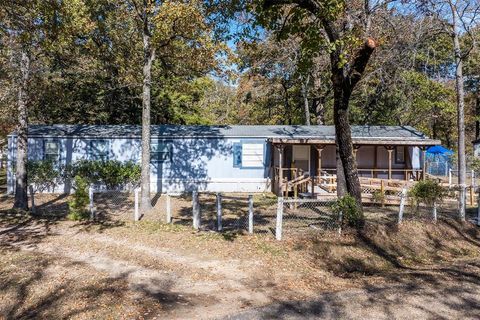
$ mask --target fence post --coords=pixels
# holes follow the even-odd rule
[[[338,234],[340,237],[342,230],[343,217],[343,213],[341,210],[339,213],[339,223]]]
[[[276,228],[276,234],[275,232],[276,240],[281,240],[282,238],[282,226],[283,214],[283,210],[284,202],[283,197],[279,197],[278,199],[277,206]]]
[[[249,207],[248,224],[248,229],[249,233],[253,234],[253,199],[253,195],[249,195],[248,198]]]
[[[167,192],[166,199],[166,223],[170,223],[172,222],[171,207],[171,198],[169,194]]]
[[[452,185],[452,170],[453,169],[449,168],[448,175],[448,184],[450,188]]]
[[[460,215],[460,219],[462,222],[465,221],[466,200],[466,187],[465,185],[461,185],[460,187],[459,198],[459,205]]]
[[[404,209],[407,192],[407,190],[405,186],[402,190],[402,194],[401,195],[399,211],[398,216],[398,224],[401,224],[403,220]]]
[[[89,189],[89,205],[90,215],[90,219],[93,220],[95,219],[94,200],[94,195],[93,188],[90,184]]]
[[[29,186],[29,191],[31,198],[31,210],[32,214],[36,214],[36,209],[34,199],[34,190],[32,185]]]
[[[135,199],[134,210],[134,221],[139,221],[139,190],[137,187],[134,192]]]
[[[435,201],[433,204],[433,220],[436,224],[437,220],[437,204]]]
[[[200,228],[200,207],[199,202],[198,191],[193,191],[192,194],[192,201],[193,221],[193,227],[196,231],[197,230]]]
[[[216,193],[216,197],[217,213],[217,231],[222,231],[223,227],[222,226],[222,197],[221,193]]]

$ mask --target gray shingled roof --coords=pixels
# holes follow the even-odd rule
[[[237,125],[215,126],[194,126],[172,125],[153,125],[151,128],[152,137],[162,137],[166,138],[197,137],[211,138],[216,137],[246,137],[294,139],[306,139],[310,138],[323,139],[334,139],[334,126],[321,126],[315,125],[309,126],[293,125],[289,126],[281,125]],[[29,128],[29,137],[94,137],[98,138],[119,137],[141,137],[141,126],[135,125],[31,125]],[[353,138],[400,140],[428,140],[429,138],[412,127],[408,126],[352,126],[352,133]]]

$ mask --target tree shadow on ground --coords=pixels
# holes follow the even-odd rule
[[[34,318],[53,319],[68,319],[81,315],[94,318],[123,316],[128,311],[133,318],[146,317],[151,313],[168,312],[186,303],[187,299],[191,298],[172,291],[173,283],[160,282],[153,280],[152,284],[131,286],[128,282],[130,272],[124,272],[112,277],[94,270],[79,262],[64,260],[48,255],[29,252],[29,256],[18,253],[7,254],[15,263],[22,264],[16,269],[2,270],[2,293],[7,295],[0,305],[0,315],[8,319],[30,319]],[[72,270],[65,275],[56,274],[60,270]]]
[[[477,318],[480,299],[478,292],[480,288],[480,267],[478,263],[473,263],[466,268],[462,265],[453,265],[449,267],[430,270],[392,274],[390,285],[372,285],[368,283],[361,284],[361,289],[320,294],[319,297],[306,301],[277,301],[268,306],[248,311],[235,316],[227,317],[229,319],[314,319],[339,319],[372,318],[383,319],[406,318],[420,318],[445,319],[457,316],[468,318]]]

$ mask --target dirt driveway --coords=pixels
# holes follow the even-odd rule
[[[267,306],[250,310],[226,317],[224,319],[236,320],[269,319],[391,319],[480,319],[480,265],[477,261],[426,272],[417,272],[409,275],[407,279],[399,279],[400,284],[378,287],[369,285],[366,289],[341,291],[332,293],[323,293],[313,299],[305,301],[285,301],[277,302]]]

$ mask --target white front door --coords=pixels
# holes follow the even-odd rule
[[[292,155],[293,167],[302,169],[304,173],[309,173],[310,169],[310,146],[308,145],[293,145],[293,153]]]

